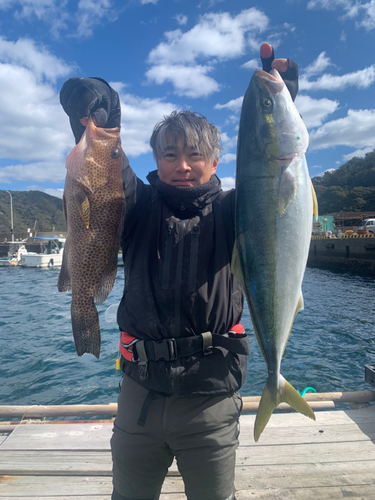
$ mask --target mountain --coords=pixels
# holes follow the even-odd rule
[[[58,198],[39,191],[11,191],[13,206],[13,219],[14,233],[20,237],[26,234],[28,227],[34,232],[33,228],[36,227],[39,232],[52,232],[50,231],[62,232],[66,231],[66,224],[62,209],[62,200]],[[10,234],[11,222],[10,197],[7,191],[0,190],[0,233],[6,233]]]
[[[312,180],[317,196],[319,209],[319,214],[327,214],[339,212],[375,212],[375,150],[366,154],[364,158],[354,157],[336,170],[326,171],[322,177],[314,177]]]

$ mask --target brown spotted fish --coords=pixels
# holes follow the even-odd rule
[[[73,148],[66,161],[67,171],[64,190],[63,207],[67,223],[67,234],[62,265],[58,280],[58,291],[72,291],[71,313],[72,327],[77,354],[91,353],[99,359],[101,339],[98,313],[94,301],[98,304],[103,303],[112,289],[116,278],[118,256],[125,206],[121,175],[122,169],[122,154],[119,128],[105,129],[96,127],[91,118],[88,118],[85,131],[79,143]]]

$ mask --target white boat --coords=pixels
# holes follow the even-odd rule
[[[61,267],[65,242],[65,238],[55,237],[34,237],[33,240],[40,244],[42,252],[32,252],[28,251],[27,253],[21,255],[20,265],[23,267],[44,268]]]
[[[11,242],[9,248],[7,257],[0,257],[0,267],[7,267],[16,266],[20,265],[22,255],[27,254],[27,250],[23,242]]]

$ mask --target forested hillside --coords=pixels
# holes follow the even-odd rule
[[[54,230],[58,232],[66,231],[66,224],[62,209],[62,200],[39,191],[11,191],[13,202],[13,208],[14,230],[15,234],[25,234],[28,228],[33,228],[37,220],[37,228],[39,232],[48,232]],[[0,190],[0,233],[5,233],[9,232],[11,225],[10,196],[7,191]]]
[[[366,154],[364,158],[354,157],[336,170],[324,173],[323,177],[314,177],[312,181],[314,185],[318,200],[320,214],[328,214],[338,212],[360,212],[375,211],[375,150],[370,153]]]

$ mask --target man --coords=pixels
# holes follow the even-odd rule
[[[121,333],[121,364],[124,374],[111,444],[113,463],[113,500],[152,500],[158,498],[168,469],[175,457],[185,485],[185,492],[189,500],[228,500],[234,498],[235,451],[238,445],[239,419],[242,403],[238,391],[246,378],[246,356],[249,352],[248,341],[240,323],[244,298],[241,286],[231,272],[231,260],[234,241],[234,190],[223,192],[216,172],[221,148],[219,131],[201,115],[188,111],[173,113],[155,126],[150,142],[158,169],[148,175],[149,186],[137,178],[124,155],[123,180],[127,211],[122,237],[125,277],[125,288],[118,312],[118,321]],[[64,84],[61,93],[61,102],[69,117],[77,143],[85,129],[79,120],[93,114],[101,127],[120,126],[120,107],[117,93],[102,79],[73,78]],[[274,52],[270,44],[262,44],[261,49],[263,68],[268,71],[273,67],[279,70],[294,98],[298,89],[298,67],[293,61],[282,59],[274,60]]]

